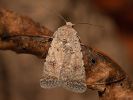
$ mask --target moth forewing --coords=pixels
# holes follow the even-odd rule
[[[59,79],[61,67],[62,67],[61,64],[58,63],[61,62],[60,59],[57,58],[62,58],[58,56],[59,52],[57,49],[58,47],[59,49],[59,45],[57,39],[58,38],[53,38],[53,40],[51,44],[51,46],[48,51],[48,56],[47,54],[46,61],[45,60],[44,65],[42,75],[40,82],[41,87],[44,88],[51,88],[60,86],[61,83]],[[57,36],[57,32],[55,32],[54,35]]]
[[[81,47],[79,39],[77,35],[77,33],[72,27],[72,25],[66,25],[59,28],[58,29],[54,34],[54,37],[48,52],[48,54],[46,58],[46,62],[44,63],[44,67],[42,76],[41,81],[41,87],[45,88],[49,88],[56,87],[61,85],[66,89],[74,92],[81,93],[85,91],[86,89],[86,83],[85,70],[83,60],[83,56],[81,51]]]

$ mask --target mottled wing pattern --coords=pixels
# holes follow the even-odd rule
[[[81,93],[85,91],[86,90],[86,86],[85,71],[83,60],[83,56],[81,50],[81,48],[78,36],[77,37],[77,32],[70,26],[69,25],[65,25],[57,30],[54,34],[53,36],[53,40],[49,49],[48,54],[45,61],[44,66],[42,77],[40,81],[41,81],[41,87],[45,88],[49,88],[56,87],[61,85],[66,89],[75,92]]]
[[[83,60],[83,56],[81,51],[81,47],[78,36],[77,37],[77,33],[71,26],[67,26],[67,25],[63,27],[62,26],[60,34],[63,34],[64,38],[64,40],[62,41],[64,45],[63,45],[65,49],[64,54],[65,55],[63,59],[63,63],[60,75],[60,79],[63,83],[63,87],[66,88],[66,89],[71,91],[80,93],[85,92],[86,88],[85,69]]]
[[[61,82],[59,78],[60,74],[60,71],[62,67],[63,59],[62,60],[63,55],[64,55],[62,51],[63,51],[62,45],[58,37],[58,31],[56,31],[53,36],[53,42],[52,40],[51,46],[48,51],[48,56],[47,54],[46,61],[45,60],[44,65],[41,79],[40,80],[40,84],[42,88],[52,88],[57,87],[61,85]]]

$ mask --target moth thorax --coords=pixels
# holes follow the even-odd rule
[[[72,26],[74,25],[70,22],[66,22],[66,25]]]

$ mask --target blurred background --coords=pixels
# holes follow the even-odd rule
[[[83,43],[93,47],[103,52],[108,55],[113,59],[128,73],[133,81],[133,1],[131,0],[74,0],[0,0],[0,7],[6,8],[10,11],[18,12],[21,16],[29,16],[35,21],[43,25],[49,29],[54,32],[60,27],[65,24],[63,20],[54,13],[51,12],[44,8],[45,7],[52,9],[60,14],[68,21],[74,23],[83,22],[105,26],[103,27],[99,27],[87,25],[75,25],[75,29],[80,37],[82,42]],[[5,51],[0,50],[0,100],[75,100],[98,100],[98,96],[97,91],[93,91],[88,89],[85,93],[79,94],[67,91],[61,87],[53,89],[42,89],[39,82],[41,74],[43,67],[44,59],[40,59],[33,55],[25,54],[20,54],[18,55],[14,52],[9,50]]]

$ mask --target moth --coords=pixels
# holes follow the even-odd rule
[[[46,57],[46,62],[45,60],[44,65],[41,79],[40,80],[40,84],[42,88],[52,88],[61,86],[66,89],[70,91],[80,93],[85,92],[86,88],[87,88],[86,84],[85,69],[83,59],[83,55],[81,51],[80,39],[79,38],[76,31],[74,30],[73,25],[71,22],[66,22],[66,25],[63,26],[59,28],[58,29],[53,35],[53,39],[51,45],[51,46],[48,51],[48,53]]]

